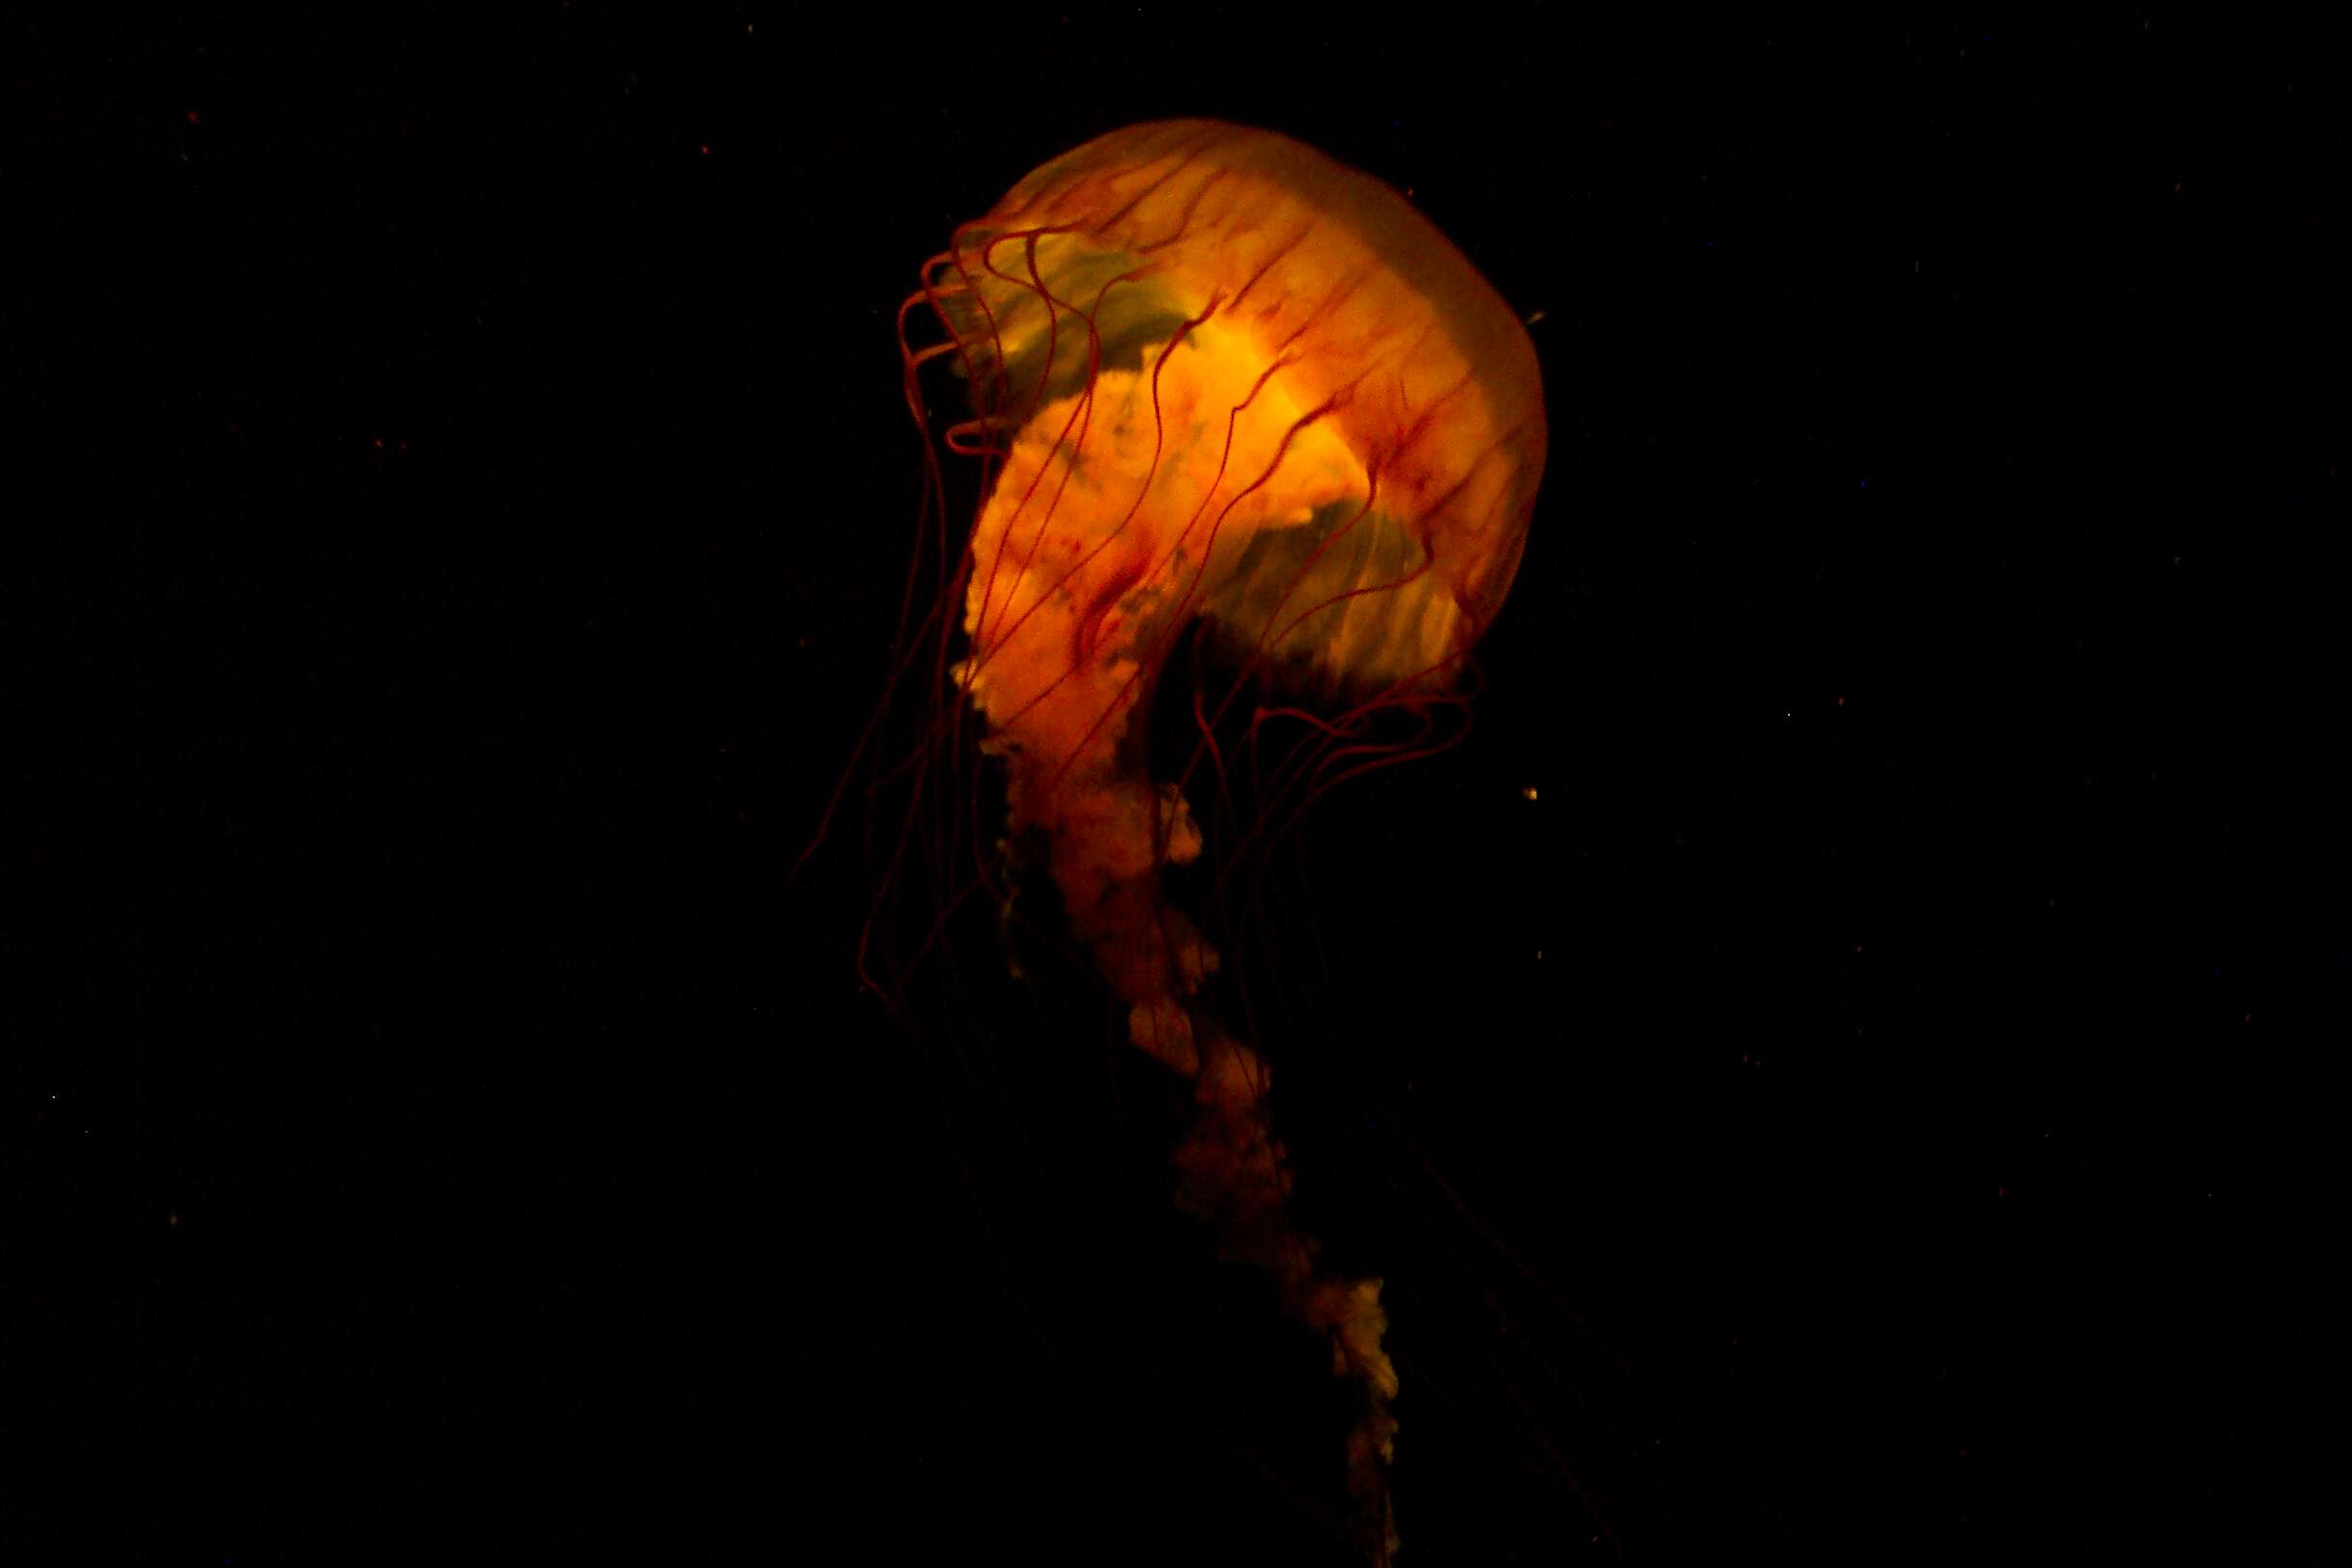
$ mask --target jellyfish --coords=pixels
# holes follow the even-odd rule
[[[907,394],[937,477],[939,446],[979,463],[976,513],[962,543],[942,543],[935,609],[894,676],[943,693],[920,758],[972,739],[1002,781],[1001,850],[1051,880],[1069,932],[1117,1002],[1128,1040],[1186,1085],[1192,1110],[1174,1156],[1178,1203],[1213,1225],[1221,1255],[1264,1272],[1286,1312],[1329,1342],[1335,1371],[1359,1392],[1344,1465],[1362,1554],[1385,1563],[1397,1543],[1386,1478],[1398,1428],[1380,1280],[1335,1274],[1291,1214],[1292,1168],[1269,1115],[1269,1063],[1212,1004],[1220,952],[1167,889],[1165,873],[1204,853],[1195,797],[1225,767],[1217,722],[1243,703],[1249,731],[1286,722],[1309,737],[1293,800],[1425,750],[1431,714],[1461,702],[1473,649],[1501,607],[1522,556],[1546,450],[1538,364],[1521,319],[1437,229],[1390,187],[1286,136],[1205,119],[1118,129],[1041,165],[930,259],[898,315]],[[1173,650],[1185,636],[1205,639],[1233,681],[1191,698],[1197,744],[1174,776],[1153,776],[1150,716]],[[964,383],[972,412],[933,438],[921,368],[943,358]]]

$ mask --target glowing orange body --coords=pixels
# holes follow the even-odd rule
[[[1281,136],[1201,120],[1139,125],[1097,139],[1030,174],[927,269],[925,296],[948,328],[980,415],[949,437],[991,457],[993,478],[968,549],[963,617],[969,653],[956,674],[1007,768],[1012,828],[1042,835],[1069,919],[1128,1010],[1134,1042],[1195,1082],[1201,1115],[1178,1157],[1188,1201],[1217,1215],[1230,1252],[1272,1272],[1292,1313],[1331,1335],[1341,1369],[1361,1381],[1367,1407],[1350,1452],[1375,1556],[1389,1545],[1382,1470],[1394,1427],[1377,1284],[1326,1277],[1285,1213],[1288,1175],[1263,1117],[1264,1064],[1208,1018],[1195,994],[1217,955],[1160,891],[1159,868],[1201,849],[1179,789],[1148,776],[1135,723],[1178,631],[1202,619],[1240,661],[1362,708],[1441,697],[1507,593],[1522,552],[1546,444],[1535,356],[1517,317],[1444,237],[1388,187]]]

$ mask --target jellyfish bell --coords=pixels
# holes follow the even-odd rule
[[[1065,589],[1087,615],[1086,641],[1107,642],[1106,612],[1198,612],[1263,656],[1308,665],[1359,694],[1422,683],[1452,669],[1498,609],[1520,559],[1546,447],[1540,385],[1532,349],[1517,317],[1453,245],[1391,188],[1281,135],[1195,121],[1140,125],[1100,138],[1029,175],[932,266],[926,299],[941,307],[981,408],[980,429],[1012,443],[974,543],[992,568],[973,578],[968,623],[984,658],[1038,600]],[[1045,521],[1090,495],[1113,511],[1097,539],[1082,518]]]
[[[1281,135],[1195,121],[1141,125],[1102,137],[1031,174],[929,268],[924,299],[939,310],[981,414],[960,433],[991,439],[1003,463],[972,544],[980,558],[966,620],[982,663],[1016,663],[1058,630],[1091,649],[1124,646],[1146,656],[1171,617],[1197,612],[1260,656],[1309,667],[1355,694],[1427,686],[1452,670],[1498,609],[1520,559],[1546,447],[1540,385],[1532,349],[1515,314],[1438,231],[1390,188]],[[989,705],[992,681],[978,679],[971,696]]]
[[[1200,793],[1222,796],[1233,748],[1283,724],[1300,739],[1272,796],[1291,812],[1334,782],[1428,748],[1429,714],[1459,705],[1472,649],[1500,608],[1522,557],[1547,439],[1536,357],[1518,317],[1454,246],[1391,188],[1286,136],[1203,119],[1136,125],[1091,141],[1032,172],[928,263],[899,316],[910,406],[929,429],[922,367],[945,359],[973,411],[942,433],[947,450],[979,459],[975,517],[961,542],[943,540],[938,597],[894,678],[939,697],[909,764],[915,777],[954,768],[957,745],[973,739],[1001,780],[1003,835],[968,830],[968,811],[927,827],[913,792],[882,881],[901,875],[910,843],[968,842],[973,866],[933,872],[943,903],[1010,875],[996,844],[1028,857],[1050,880],[1069,933],[1118,1002],[1129,1041],[1188,1085],[1193,1115],[1175,1152],[1179,1203],[1213,1223],[1223,1254],[1265,1272],[1289,1315],[1324,1335],[1360,1401],[1346,1458],[1360,1546],[1377,1561],[1394,1546],[1385,1488],[1399,1380],[1384,1347],[1380,1281],[1334,1274],[1291,1215],[1292,1169],[1270,1122],[1267,1062],[1211,1005],[1220,949],[1167,892],[1162,872],[1204,855]],[[1225,675],[1188,701],[1191,744],[1174,768],[1155,770],[1151,712],[1165,671],[1188,636],[1206,642]],[[920,348],[912,340],[926,318],[940,335]]]

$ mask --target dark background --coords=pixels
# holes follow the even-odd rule
[[[2334,1062],[2346,1036],[2340,480],[2344,329],[2341,82],[2313,39],[2215,32],[2126,12],[2072,37],[1960,23],[1830,34],[1582,32],[1538,10],[1290,37],[1246,15],[1131,7],[1115,21],[983,12],[851,32],[785,9],[679,9],[660,26],[550,4],[524,21],[399,12],[335,35],[193,27],[18,36],[10,64],[12,225],[40,282],[17,297],[0,967],[6,1556],[12,1561],[1339,1561],[1338,1406],[1318,1357],[1161,1204],[1166,1088],[1117,1050],[1082,975],[1007,981],[984,921],[901,1024],[855,988],[850,957],[868,894],[855,821],[786,881],[878,689],[921,489],[891,328],[919,261],[1036,162],[1130,119],[1205,112],[1297,135],[1407,189],[1535,325],[1553,424],[1543,504],[1463,747],[1341,792],[1268,881],[1265,1017],[1307,1210],[1341,1266],[1385,1274],[1405,1387],[1395,1495],[1409,1562],[1900,1561],[2315,1560],[2344,1466]]]

